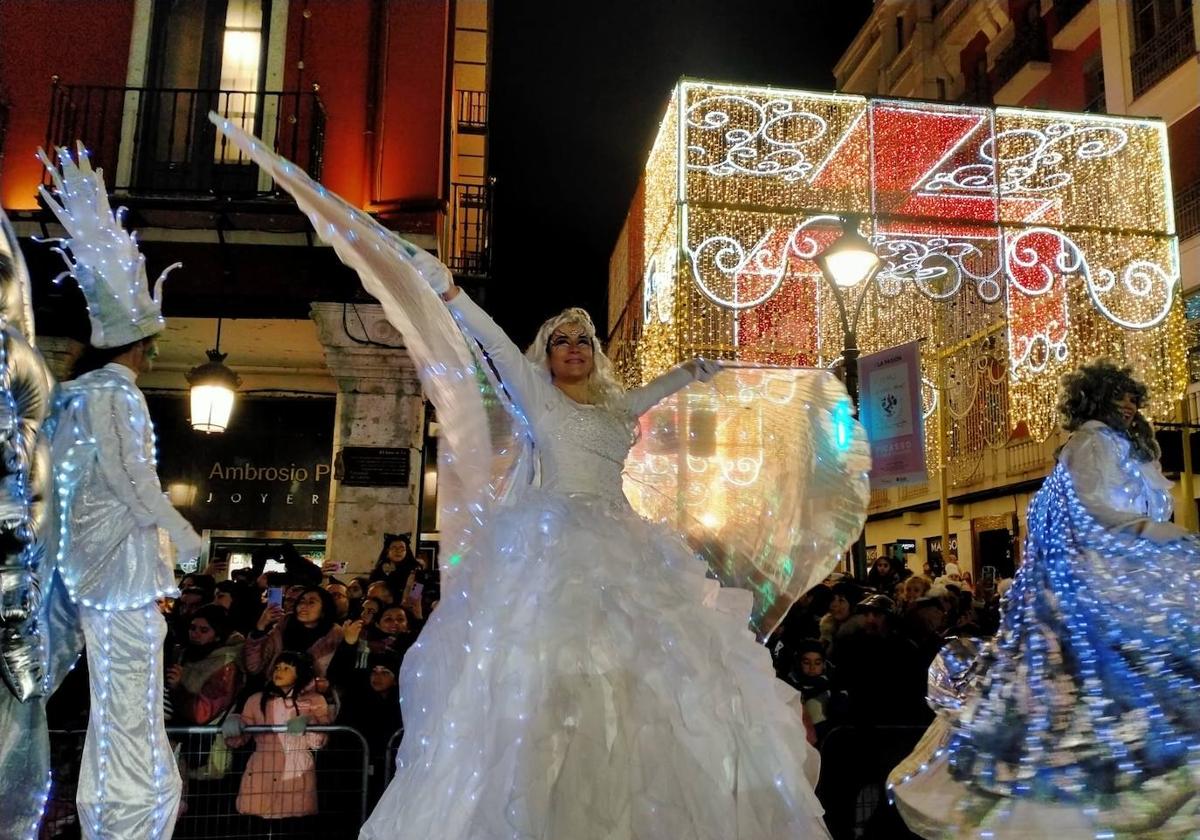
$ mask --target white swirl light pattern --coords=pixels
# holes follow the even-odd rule
[[[868,239],[884,263],[876,278],[880,293],[891,298],[901,293],[907,282],[928,298],[937,301],[948,300],[959,292],[965,278],[970,278],[980,299],[986,303],[999,301],[1003,291],[999,278],[999,260],[991,259],[978,242],[998,247],[996,239],[952,240],[946,237],[915,234],[874,234]],[[990,266],[990,270],[982,272],[977,269],[980,263]]]
[[[809,230],[819,224],[840,225],[838,217],[831,215],[820,215],[806,219],[793,229],[781,249],[770,248],[778,228],[770,228],[749,250],[733,236],[721,235],[709,237],[693,248],[686,248],[692,274],[698,289],[716,305],[735,311],[753,308],[771,298],[779,290],[791,259],[813,260],[824,246]],[[767,286],[745,300],[739,298],[739,278],[762,278]],[[712,270],[725,279],[728,292],[712,288]]]
[[[1117,126],[1056,122],[1041,130],[1027,127],[1006,130],[989,137],[980,144],[978,155],[982,162],[963,165],[947,172],[936,172],[927,177],[918,189],[926,193],[947,192],[992,192],[997,190],[997,171],[999,175],[999,195],[1023,194],[1053,191],[1071,183],[1073,175],[1061,167],[1069,156],[1078,162],[1112,157],[1128,144],[1128,133]],[[1008,154],[996,152],[1014,144],[1018,150]]]
[[[1006,249],[1006,273],[1009,286],[1010,325],[1014,320],[1011,313],[1015,293],[1031,299],[1045,295],[1064,284],[1069,276],[1077,276],[1083,281],[1093,305],[1111,322],[1129,330],[1146,330],[1161,324],[1169,314],[1179,276],[1177,268],[1167,269],[1149,260],[1133,260],[1118,270],[1106,267],[1093,268],[1079,246],[1063,232],[1038,226],[1024,230],[1010,237]],[[1052,361],[1065,361],[1068,354],[1066,339],[1068,324],[1048,320],[1042,329],[1021,336],[1012,335],[1010,327],[1010,366],[1016,374],[1026,365],[1032,373],[1040,373]],[[1150,302],[1161,301],[1140,318],[1123,317],[1106,304],[1105,297],[1114,292]],[[1034,245],[1025,242],[1032,237],[1045,237],[1055,242],[1055,255],[1050,259]],[[1018,276],[1014,269],[1031,269],[1047,282],[1031,285]]]
[[[688,144],[687,169],[718,176],[739,175],[779,177],[789,182],[806,178],[815,166],[802,148],[823,137],[829,129],[826,120],[817,114],[796,109],[796,103],[781,99],[759,102],[747,97],[733,94],[723,94],[702,98],[686,110],[687,128],[703,135],[709,131],[718,134],[721,140],[710,149],[702,145]],[[743,119],[743,114],[752,117],[748,121]]]

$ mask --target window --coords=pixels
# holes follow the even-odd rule
[[[898,15],[895,20],[896,40],[896,47],[897,53],[903,50],[905,43],[905,20],[903,15]]]
[[[937,99],[943,101],[946,99],[946,80],[939,76],[936,80]]]
[[[1172,24],[1185,15],[1191,16],[1192,0],[1134,0],[1133,14],[1135,35],[1137,46],[1141,46],[1168,29]]]
[[[261,102],[271,0],[157,0],[153,5],[148,90],[143,94],[139,159],[139,183],[149,188],[183,192],[206,191],[213,180],[212,166],[247,170],[247,179],[253,174],[235,145],[217,139],[206,115],[212,109],[252,133],[258,133],[263,109]]]
[[[221,112],[248,132],[254,133],[258,99],[263,41],[263,9],[261,0],[228,0],[223,31],[219,88],[221,92]],[[239,158],[238,149],[230,144],[218,143],[214,152],[216,162],[236,162]]]

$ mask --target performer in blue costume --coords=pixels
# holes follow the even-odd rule
[[[1153,430],[1140,412],[1148,393],[1129,368],[1098,360],[1064,377],[1060,411],[1068,438],[1049,477],[1030,504],[1024,559],[1004,602],[1001,632],[977,652],[966,641],[949,644],[930,671],[930,701],[938,716],[919,746],[891,775],[894,799],[910,828],[927,838],[1192,838],[1200,831],[1200,539],[1171,523],[1171,484],[1161,473]]]
[[[720,588],[679,533],[637,515],[622,491],[622,471],[638,418],[660,400],[716,373],[714,364],[696,359],[628,392],[617,382],[586,312],[571,308],[546,322],[525,354],[453,283],[449,270],[433,257],[390,233],[214,114],[214,122],[295,197],[319,233],[358,274],[402,335],[437,411],[449,457],[442,460],[438,485],[442,517],[442,601],[406,658],[400,678],[405,729],[396,776],[361,833],[363,838],[437,837],[443,840],[748,840],[827,837],[814,789],[816,752],[808,745],[796,693],[775,677],[768,653],[748,629],[752,597],[745,589]],[[805,505],[773,509],[764,496],[755,517],[787,519],[795,544],[794,565],[824,575],[859,531],[865,511],[868,457],[860,426],[830,419],[848,404],[845,391],[825,372],[806,371],[786,379],[796,421],[788,431],[805,435],[807,411],[824,423],[812,425],[813,456],[779,484],[827,481]],[[531,436],[540,464],[540,486],[530,486],[527,471],[509,469],[509,493],[494,478],[493,455],[512,459]],[[482,348],[504,384],[498,387],[475,347]],[[505,434],[493,421],[507,419],[519,434]]]

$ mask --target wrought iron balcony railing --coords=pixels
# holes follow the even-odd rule
[[[207,116],[210,109],[252,131],[317,179],[321,178],[326,113],[315,88],[310,91],[254,92],[209,89],[149,88],[59,84],[55,78],[46,140],[48,145],[69,145],[80,139],[88,146],[94,164],[104,168],[111,189],[141,195],[212,195],[246,198],[279,194],[272,180],[214,129]]]
[[[1191,9],[1185,10],[1157,34],[1136,48],[1130,58],[1134,97],[1139,96],[1172,72],[1181,64],[1197,52]]]
[[[458,92],[458,114],[457,119],[458,131],[466,133],[483,133],[487,130],[488,108],[488,95],[486,91],[462,90]]]
[[[1044,24],[1039,17],[1035,23],[1026,23],[1017,30],[1013,41],[996,59],[993,70],[993,90],[999,90],[1027,64],[1033,61],[1050,61],[1050,48]]]
[[[492,184],[453,183],[450,213],[450,249],[447,264],[455,274],[478,278],[489,277],[492,212]]]
[[[1174,197],[1177,234],[1181,240],[1200,235],[1200,180],[1199,180],[1177,192]]]

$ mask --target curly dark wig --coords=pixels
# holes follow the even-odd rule
[[[1062,428],[1069,432],[1076,430],[1090,420],[1100,421],[1124,435],[1131,441],[1133,454],[1141,461],[1156,460],[1160,455],[1153,428],[1140,411],[1127,426],[1116,407],[1117,402],[1126,394],[1130,394],[1139,409],[1146,404],[1149,395],[1147,387],[1135,377],[1132,368],[1121,366],[1109,359],[1098,359],[1084,364],[1062,377],[1060,400],[1058,410],[1062,418]]]

